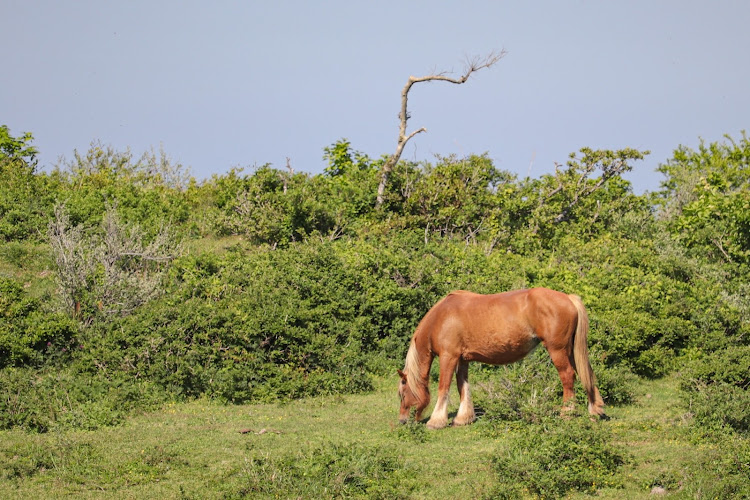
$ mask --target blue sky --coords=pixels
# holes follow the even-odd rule
[[[436,83],[415,85],[410,95],[411,128],[427,127],[428,132],[415,137],[404,150],[404,159],[433,160],[434,155],[488,153],[499,168],[534,177],[547,173],[581,147],[650,149],[653,153],[628,176],[637,192],[657,189],[662,176],[654,171],[681,144],[697,148],[700,138],[716,142],[726,133],[738,138],[750,118],[750,29],[750,2],[674,0],[586,1],[295,1],[68,1],[0,0],[0,44],[4,49],[0,87],[0,124],[9,125],[12,135],[32,131],[45,169],[88,148],[94,140],[139,154],[160,147],[199,178],[268,162],[282,169],[288,156],[295,170],[319,174],[325,166],[322,148],[346,137],[355,149],[375,157],[392,153],[396,145],[400,91],[409,76],[441,71],[461,72],[465,58],[505,48],[509,54],[494,67],[475,74],[464,86]]]

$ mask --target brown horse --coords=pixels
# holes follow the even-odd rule
[[[455,371],[460,399],[460,406],[452,425],[465,425],[474,421],[475,416],[468,383],[468,362],[473,361],[495,364],[508,364],[522,359],[541,342],[547,350],[559,374],[563,388],[563,412],[569,410],[574,400],[574,379],[577,372],[587,395],[589,414],[604,416],[603,404],[589,360],[587,341],[588,315],[579,297],[543,288],[536,288],[489,295],[482,295],[464,291],[454,291],[431,308],[418,325],[410,343],[404,370],[397,370],[400,376],[399,393],[401,403],[399,419],[401,423],[407,422],[412,407],[416,407],[417,422],[430,401],[428,378],[433,359],[438,355],[440,372],[437,403],[427,424],[427,428],[436,429],[446,427],[448,418],[448,397],[452,376]]]

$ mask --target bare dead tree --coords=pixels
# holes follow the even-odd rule
[[[294,170],[291,165],[291,161],[289,157],[286,157],[286,167],[289,173],[287,174],[282,174],[283,182],[283,193],[286,194],[288,189],[288,182],[294,175]]]
[[[399,114],[399,131],[396,149],[394,154],[390,156],[381,169],[377,195],[377,205],[380,206],[383,202],[383,198],[389,175],[399,160],[408,141],[418,134],[427,131],[424,126],[407,134],[407,123],[410,117],[407,108],[409,92],[414,84],[423,82],[436,81],[443,81],[455,84],[464,84],[472,74],[482,69],[491,67],[507,54],[504,49],[498,52],[494,51],[484,57],[475,57],[467,60],[464,73],[458,78],[448,76],[446,72],[438,73],[420,77],[410,76],[401,92],[401,108]]]

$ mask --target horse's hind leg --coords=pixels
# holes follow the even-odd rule
[[[448,407],[449,391],[452,380],[458,361],[458,357],[452,356],[445,354],[439,358],[440,375],[439,376],[438,395],[436,403],[430,418],[426,425],[431,429],[440,429],[446,427],[448,418]]]
[[[472,423],[475,418],[474,407],[471,399],[470,386],[468,380],[468,372],[469,362],[462,359],[459,361],[456,373],[457,386],[460,398],[460,404],[458,412],[453,422],[453,426],[466,425]]]
[[[563,404],[561,412],[562,416],[574,409],[575,399],[574,385],[575,375],[574,361],[571,356],[563,349],[557,350],[548,349],[551,359],[557,370],[563,387]]]

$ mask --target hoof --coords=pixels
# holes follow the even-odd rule
[[[433,421],[431,420],[427,422],[426,426],[428,429],[435,430],[441,429],[446,427],[448,422],[444,421]]]
[[[576,415],[576,411],[575,404],[572,402],[568,402],[563,405],[560,411],[560,417],[567,420]]]
[[[459,419],[457,418],[453,420],[452,425],[452,426],[456,427],[459,426],[463,426],[472,424],[476,419],[473,417],[469,417],[471,418],[467,418]]]

